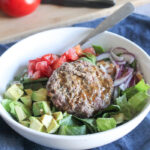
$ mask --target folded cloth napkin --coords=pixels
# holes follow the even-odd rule
[[[129,39],[134,42],[140,46],[150,55],[150,18],[148,17],[136,14],[132,14],[132,15],[128,17],[112,28],[111,27],[110,31],[116,33],[125,37]],[[130,133],[122,138],[114,142],[104,146],[96,148],[91,149],[94,150],[142,150],[149,150],[150,148],[150,113],[149,113],[142,123]],[[0,150],[55,150],[52,148],[48,148],[34,143],[27,140],[16,133],[9,127],[7,125],[0,117]],[[72,25],[75,27],[95,27],[103,20],[101,19],[97,19],[95,20],[83,23]],[[12,45],[15,43],[11,43],[11,44],[4,45],[0,45],[0,54],[1,54]]]

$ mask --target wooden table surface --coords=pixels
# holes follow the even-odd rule
[[[45,30],[58,27],[67,26],[68,26],[75,23],[80,22],[86,21],[101,17],[106,16],[110,14],[118,8],[125,3],[129,1],[129,0],[117,0],[117,4],[113,7],[109,8],[103,8],[99,9],[95,8],[84,8],[66,7],[53,5],[47,4],[49,5],[40,5],[36,11],[30,15],[24,17],[18,18],[12,18],[7,16],[1,12],[0,13],[0,43],[6,43],[18,40],[34,33]],[[130,0],[130,2],[132,2],[135,6],[139,6],[145,4],[150,3],[150,0]]]

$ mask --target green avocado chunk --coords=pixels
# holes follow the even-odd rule
[[[50,124],[47,129],[47,133],[55,133],[59,127],[59,125],[53,117],[52,120]]]
[[[23,126],[29,127],[30,125],[30,121],[20,121],[20,124],[25,125]]]
[[[4,94],[4,98],[10,99],[16,101],[21,97],[24,93],[22,89],[20,89],[20,87],[15,84],[12,85],[8,88]]]
[[[26,106],[30,108],[32,106],[32,102],[31,97],[30,95],[27,95],[20,98],[20,99]]]
[[[43,125],[36,117],[30,117],[29,120],[30,120],[30,124],[29,128],[33,129],[37,131],[43,131],[44,126]]]
[[[32,96],[32,91],[33,93],[32,89],[25,89],[26,94]]]
[[[48,128],[53,118],[51,115],[44,114],[40,119],[41,123],[47,128]]]
[[[8,99],[3,99],[1,103],[3,107],[4,107],[7,112],[10,112],[10,108],[9,104],[13,101]]]
[[[9,104],[10,110],[10,114],[14,117],[19,121],[21,121],[25,119],[26,118],[30,117],[31,115],[30,109],[20,102],[16,101],[14,101]]]
[[[57,112],[55,112],[52,114],[55,120],[58,121],[63,119],[63,115],[61,111]]]
[[[39,116],[45,114],[49,114],[50,115],[51,114],[50,107],[47,101],[41,101],[37,102],[34,102],[33,105],[33,109],[32,107],[34,116]]]
[[[44,88],[42,88],[36,91],[33,91],[32,93],[32,97],[31,97],[33,101],[46,101],[47,99],[47,90]]]
[[[14,106],[14,107],[18,121],[22,121],[27,118],[27,116],[23,110],[21,106],[17,105]]]

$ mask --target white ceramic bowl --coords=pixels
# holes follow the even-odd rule
[[[2,99],[2,93],[5,91],[6,87],[16,74],[17,72],[21,72],[23,66],[27,64],[28,60],[35,58],[47,53],[54,53],[59,54],[64,52],[66,47],[68,47],[73,44],[78,43],[79,40],[90,32],[93,29],[85,28],[62,28],[58,29],[51,30],[36,34],[25,39],[19,42],[13,46],[1,56],[0,61],[0,102]],[[7,124],[17,132],[21,135],[30,140],[39,144],[49,147],[57,148],[62,149],[87,149],[96,147],[104,145],[114,141],[122,137],[128,133],[136,127],[144,118],[150,110],[150,100],[145,107],[142,112],[133,119],[126,123],[120,126],[105,132],[79,136],[65,136],[49,134],[37,132],[21,125],[11,118],[11,117],[3,108],[0,103],[0,114]],[[110,48],[119,46],[123,47],[127,49],[131,52],[134,53],[139,62],[141,66],[142,71],[147,82],[150,84],[150,78],[149,74],[150,66],[150,58],[142,49],[132,42],[118,35],[114,34],[110,32],[106,32],[97,36],[91,40],[83,47],[87,47],[93,44],[99,44],[107,50]]]

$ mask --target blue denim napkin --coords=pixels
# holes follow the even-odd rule
[[[125,37],[129,39],[134,42],[140,46],[150,55],[150,18],[145,16],[136,14],[133,14],[109,30],[112,32],[116,33]],[[104,146],[96,148],[91,149],[94,150],[150,150],[150,113],[149,113],[142,123],[130,133],[122,138],[114,142]],[[9,127],[7,125],[0,117],[0,150],[53,150],[55,149],[45,147],[34,143],[27,140],[16,133]],[[98,19],[83,23],[72,25],[75,27],[96,27],[103,19],[99,18],[101,19]],[[11,44],[4,45],[0,45],[0,55],[7,49],[12,45],[15,43],[9,43]]]

